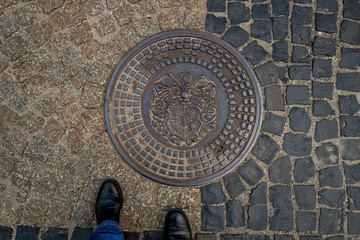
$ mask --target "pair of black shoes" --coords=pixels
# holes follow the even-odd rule
[[[120,211],[122,207],[123,203],[123,198],[122,194],[121,189],[117,181],[113,179],[106,179],[102,184],[100,188],[99,192],[97,196],[95,208],[96,213],[97,225],[106,220],[111,220],[117,222],[119,222]],[[165,235],[167,240],[191,240],[191,231],[190,226],[185,214],[182,210],[178,209],[174,209],[169,211],[166,217],[165,224]]]

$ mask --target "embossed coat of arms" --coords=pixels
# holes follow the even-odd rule
[[[214,96],[216,88],[215,84],[210,80],[201,75],[194,80],[189,72],[183,72],[176,76],[169,74],[165,76],[154,84],[154,89],[155,95],[152,101],[152,105],[151,109],[152,113],[152,126],[165,137],[174,144],[179,146],[186,145],[190,146],[201,140],[211,131],[216,127],[216,100]]]

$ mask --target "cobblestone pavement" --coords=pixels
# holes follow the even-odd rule
[[[182,207],[189,216],[195,239],[217,240],[246,239],[359,239],[360,231],[360,6],[359,0],[254,0],[250,1],[194,0],[0,0],[0,239],[86,239],[96,227],[93,207],[98,187],[105,178],[113,177],[121,183],[125,197],[120,224],[128,239],[162,239],[163,222],[168,209]],[[110,141],[104,125],[103,103],[108,80],[115,65],[130,48],[143,39],[160,31],[185,28],[207,31],[228,41],[240,50],[254,66],[262,87],[265,107],[261,132],[257,143],[243,164],[219,181],[204,186],[183,188],[165,186],[142,177],[121,160]]]

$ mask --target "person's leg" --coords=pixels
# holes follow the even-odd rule
[[[96,217],[97,221],[98,227],[89,240],[123,240],[123,235],[120,230],[119,223],[120,211],[122,207],[123,199],[121,189],[117,181],[113,179],[106,179],[102,184],[98,193],[95,206]]]
[[[109,220],[108,220],[101,223],[93,234],[89,239],[90,240],[123,240],[123,235],[120,230],[119,225],[117,222]]]

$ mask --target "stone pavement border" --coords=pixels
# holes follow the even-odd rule
[[[357,0],[262,0],[242,1],[208,0],[206,4],[205,30],[225,39],[240,49],[253,65],[263,87],[265,99],[265,110],[262,132],[257,144],[245,162],[238,169],[217,182],[201,187],[201,222],[194,224],[197,239],[348,239],[358,239],[360,222],[360,157],[359,99],[360,85],[359,60],[360,6]],[[128,39],[137,41],[160,30],[164,31],[177,25],[176,14],[192,16],[205,13],[181,9],[183,1],[160,1],[165,10],[158,15],[170,17],[172,21],[162,21],[159,28],[143,20],[135,21],[133,28],[126,25],[131,19],[129,15],[122,17],[115,10],[121,8],[116,1],[107,0],[106,5],[89,0],[85,16],[80,6],[68,0],[64,12],[55,10],[64,6],[64,0],[38,1],[42,13],[53,15],[49,18],[42,15],[41,24],[37,23],[38,15],[34,14],[34,5],[26,2],[16,6],[14,1],[5,2],[8,6],[0,10],[1,28],[1,71],[0,110],[2,114],[1,125],[4,130],[12,129],[12,133],[0,131],[0,153],[10,154],[1,169],[0,193],[8,193],[7,186],[16,185],[16,193],[12,195],[19,203],[25,202],[26,211],[21,224],[12,219],[11,228],[8,220],[25,210],[5,199],[0,207],[0,239],[19,239],[37,235],[44,239],[85,239],[91,233],[89,228],[63,228],[59,224],[72,210],[62,196],[76,199],[78,189],[84,188],[83,182],[73,176],[77,174],[83,174],[88,168],[79,167],[80,162],[66,160],[60,168],[64,168],[64,178],[58,180],[41,172],[35,178],[31,177],[38,169],[31,168],[31,163],[16,159],[24,152],[28,159],[49,159],[48,166],[59,161],[50,155],[64,156],[62,147],[54,148],[49,142],[62,143],[66,132],[66,144],[73,154],[80,153],[85,160],[86,156],[98,156],[93,152],[81,153],[82,148],[87,144],[89,133],[101,125],[96,118],[102,97],[98,93],[107,82],[93,82],[92,76],[102,79],[111,72],[111,68],[118,60],[106,54],[110,51],[117,52],[119,57],[130,48]],[[128,239],[162,239],[161,226],[147,226],[146,231],[141,233],[136,231],[127,233]],[[88,124],[85,128],[68,112],[79,113],[80,105],[73,104],[77,95],[76,89],[81,89],[81,105],[94,111],[81,113]],[[48,140],[37,137],[28,146],[28,139],[23,139],[14,125],[27,127],[29,132],[44,131]],[[49,97],[32,97],[44,90],[44,77],[49,86],[62,86]],[[80,218],[88,217],[92,206],[91,200],[79,203],[78,209],[87,209]],[[35,49],[46,42],[50,51],[62,61],[54,61],[43,48]],[[48,208],[52,219],[44,228],[43,220]],[[92,148],[107,150],[100,142],[90,141]],[[66,70],[72,81],[64,80],[58,69]],[[44,200],[56,190],[57,198],[50,200],[51,206]],[[116,23],[106,15],[110,9],[114,9]],[[84,190],[85,197],[96,191],[96,186]],[[79,60],[72,66],[63,55]],[[71,40],[78,48],[76,54],[68,46]],[[113,38],[121,50],[103,39]],[[109,154],[108,169],[116,169]],[[137,7],[136,11],[154,11],[151,4],[144,10]],[[102,60],[88,67],[94,56]],[[181,27],[190,28],[191,17],[187,20]],[[20,87],[28,93],[25,97],[16,91]],[[123,34],[115,35],[119,23]],[[26,79],[29,71],[34,72],[34,78]],[[70,178],[74,187],[61,180]],[[99,180],[106,176],[98,168]],[[140,34],[133,35],[134,29],[141,29]],[[28,13],[23,18],[15,12]],[[93,227],[90,223],[81,223],[82,227],[86,226]],[[55,32],[59,38],[48,38]],[[36,214],[37,218],[30,218],[30,212]],[[100,18],[92,17],[106,11]],[[36,100],[35,108],[28,103]],[[41,186],[46,179],[51,184]],[[172,16],[165,15],[173,9]],[[46,155],[38,151],[50,151]],[[153,190],[147,184],[145,190]],[[98,69],[107,69],[107,74]],[[15,173],[11,173],[15,162]],[[64,186],[58,188],[58,181]],[[98,161],[90,164],[101,165]],[[48,191],[40,191],[46,186]],[[125,217],[132,221],[126,212]]]

